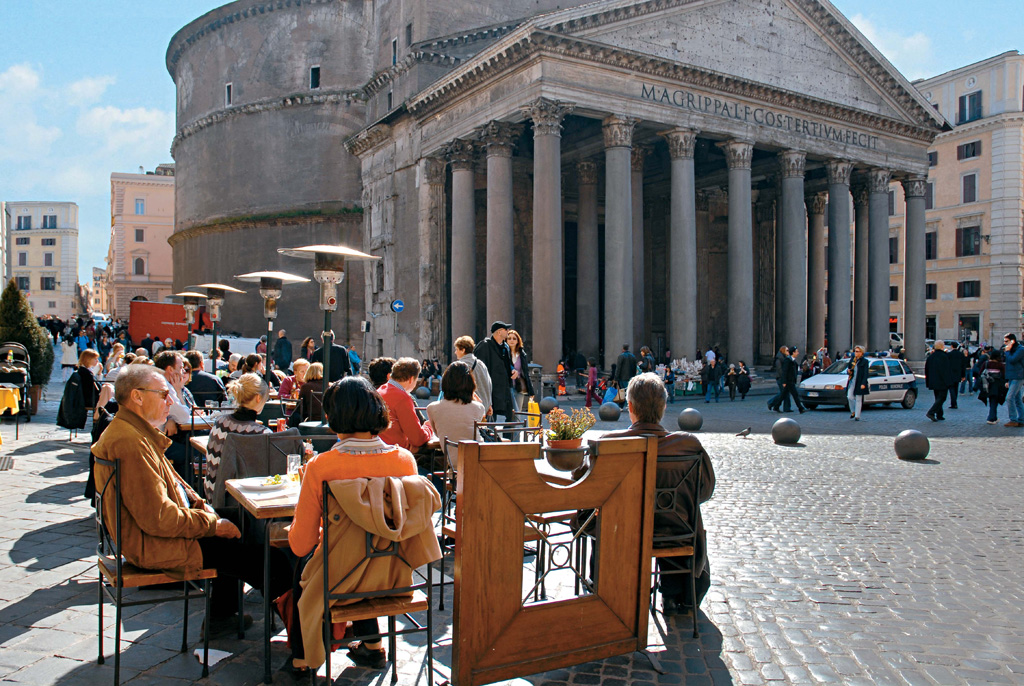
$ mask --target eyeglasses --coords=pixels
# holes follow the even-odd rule
[[[162,399],[166,400],[170,394],[170,389],[149,389],[141,388],[139,389],[135,389],[145,392],[156,393],[160,395]]]

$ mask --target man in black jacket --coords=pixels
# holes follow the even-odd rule
[[[336,343],[332,342],[330,357],[330,366],[329,373],[330,377],[327,381],[328,385],[346,376],[351,375],[351,365],[347,348]],[[322,345],[314,351],[311,362],[324,362],[323,351]]]
[[[804,413],[805,409],[800,402],[797,392],[797,385],[799,373],[799,364],[797,361],[797,357],[799,350],[795,345],[789,349],[789,355],[783,358],[782,365],[783,393],[788,405],[788,400],[790,397],[800,413]],[[791,412],[791,409],[786,409],[785,412]]]
[[[506,342],[507,332],[511,325],[501,321],[494,321],[490,327],[491,335],[475,346],[475,355],[486,367],[492,383],[492,393],[491,397],[492,417],[496,418],[500,413],[506,421],[515,421],[514,407],[512,401],[512,383],[514,379],[512,365],[511,353]]]
[[[215,375],[205,371],[203,354],[198,351],[190,351],[185,355],[192,369],[191,379],[186,387],[192,394],[197,406],[204,407],[207,401],[223,402],[226,398],[225,388],[221,379]]]
[[[779,349],[773,361],[773,372],[775,372],[778,391],[768,402],[768,408],[773,411],[780,412],[791,412],[790,397],[785,391],[783,378],[784,372],[785,361],[789,356],[789,350],[787,346],[783,345]]]
[[[953,360],[946,352],[942,340],[937,340],[934,345],[933,352],[926,358],[925,369],[926,387],[933,391],[934,399],[933,404],[925,415],[934,422],[944,420],[943,405],[946,400],[950,386],[959,382],[960,365],[958,360]],[[953,362],[957,362],[954,370]]]
[[[630,380],[637,374],[637,361],[635,356],[629,349],[629,344],[623,344],[622,351],[618,357],[616,363],[616,380],[620,389],[626,390]]]

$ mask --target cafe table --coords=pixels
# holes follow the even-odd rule
[[[272,683],[270,641],[271,643],[272,600],[269,596],[270,580],[270,565],[271,531],[270,520],[292,518],[298,501],[299,493],[299,482],[291,482],[280,488],[265,490],[259,485],[265,477],[254,477],[245,479],[232,479],[225,482],[225,489],[252,518],[266,522],[263,538],[264,557],[263,576],[264,618],[264,683]],[[243,524],[244,535],[244,516],[239,519]]]

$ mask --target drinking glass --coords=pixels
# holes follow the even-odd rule
[[[290,475],[298,473],[301,465],[301,454],[287,454],[287,473]]]

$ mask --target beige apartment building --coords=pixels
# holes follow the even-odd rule
[[[1021,331],[1024,315],[1024,244],[1022,233],[1024,213],[1024,55],[1013,50],[929,79],[914,82],[921,94],[954,125],[953,130],[939,135],[930,148],[926,193],[926,338],[999,344],[1005,331]],[[901,184],[890,186],[890,330],[903,332],[904,200]]]
[[[4,202],[4,222],[7,227],[6,243],[7,251],[6,272],[9,277],[15,279],[19,288],[25,293],[36,316],[53,315],[65,319],[81,312],[76,311],[75,302],[78,290],[78,205],[73,202],[28,201]]]
[[[163,301],[172,293],[172,253],[168,240],[174,228],[174,164],[161,164],[153,171],[136,173],[111,173],[111,232],[106,271],[106,313],[115,318],[128,318],[131,300]]]
[[[107,273],[105,269],[94,267],[92,269],[92,281],[90,291],[90,310],[95,313],[108,313],[108,307],[106,285]]]

